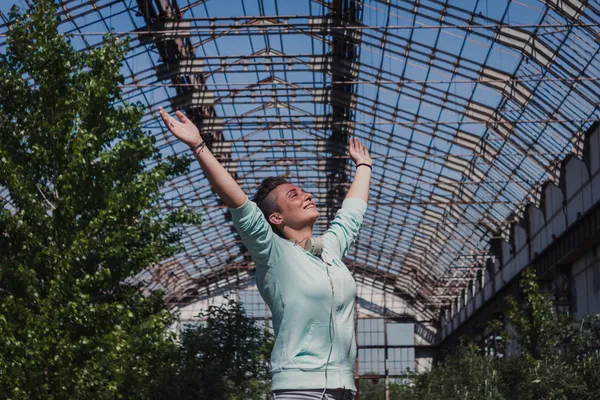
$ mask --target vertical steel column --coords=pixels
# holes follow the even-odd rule
[[[355,84],[345,82],[357,80],[358,74],[357,61],[361,34],[361,30],[343,30],[338,27],[346,25],[353,26],[360,25],[362,2],[354,0],[332,0],[330,22],[335,28],[330,31],[332,37],[331,44],[331,62],[325,72],[331,74],[332,83],[329,92],[328,100],[331,107],[331,115],[329,119],[331,126],[331,133],[326,144],[327,152],[333,156],[326,160],[327,182],[327,193],[326,200],[328,221],[333,219],[345,195],[345,187],[341,185],[349,181],[346,171],[347,144],[354,129],[352,125],[346,123],[354,120],[354,113],[352,109],[355,89]]]

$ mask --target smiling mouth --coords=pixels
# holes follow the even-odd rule
[[[314,208],[316,207],[312,204],[310,204],[306,206],[305,205],[304,209]]]

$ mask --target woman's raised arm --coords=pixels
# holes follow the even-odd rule
[[[350,188],[345,198],[357,197],[367,202],[368,200],[371,172],[371,167],[363,166],[356,168],[355,176]],[[367,147],[364,145],[356,138],[351,138],[348,148],[350,156],[357,166],[360,164],[367,164],[368,166],[372,166],[372,160],[369,154]]]
[[[237,208],[242,206],[246,200],[247,196],[236,182],[226,170],[205,146],[200,146],[193,152],[212,187],[219,197],[228,208]],[[168,114],[162,107],[158,107],[163,121],[169,130],[179,139],[192,149],[203,142],[202,138],[197,127],[180,111],[175,112],[180,121],[177,120]]]

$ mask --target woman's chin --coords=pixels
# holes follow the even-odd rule
[[[320,214],[318,210],[315,209],[317,208],[310,208],[312,209],[305,210],[304,217],[305,218],[310,221],[314,222],[315,221],[319,218]]]

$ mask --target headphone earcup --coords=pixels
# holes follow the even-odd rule
[[[324,241],[322,237],[312,237],[308,239],[307,238],[306,244],[307,250],[312,254],[316,256],[320,256],[322,254],[324,247]]]

